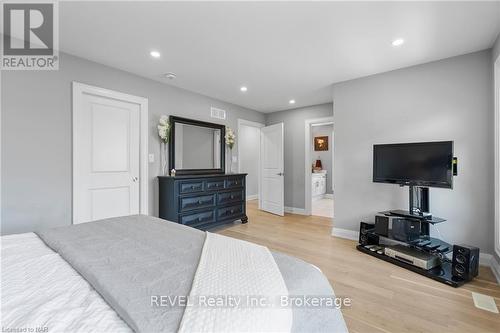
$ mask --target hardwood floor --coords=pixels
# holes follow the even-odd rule
[[[331,198],[320,198],[322,199],[317,199],[312,201],[311,208],[311,215],[315,216],[326,217],[332,218],[334,216],[334,212],[333,199]]]
[[[264,245],[275,251],[279,251],[302,259],[319,267],[328,278],[337,296],[352,298],[352,307],[341,310],[350,332],[500,332],[500,315],[475,308],[471,295],[472,291],[493,296],[500,309],[500,290],[490,269],[486,267],[481,267],[479,277],[472,282],[460,288],[453,288],[369,256],[360,252],[355,249],[356,242],[331,236],[331,219],[322,217],[287,214],[283,218],[257,210],[256,201],[248,202],[247,209],[249,224],[235,224],[217,231],[220,234]]]

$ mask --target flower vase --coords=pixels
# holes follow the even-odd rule
[[[167,164],[167,147],[166,143],[162,141],[161,143],[160,152],[161,169],[160,173],[165,176],[168,175]]]
[[[233,173],[232,166],[232,150],[233,149],[229,148],[229,168],[228,173],[231,173],[229,174]]]

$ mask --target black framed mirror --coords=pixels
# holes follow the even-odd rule
[[[221,174],[225,173],[225,126],[218,124],[206,122],[174,116],[170,116],[169,120],[171,127],[169,145],[169,170],[176,169],[176,175],[205,174]]]

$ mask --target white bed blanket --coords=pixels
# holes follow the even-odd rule
[[[180,332],[290,332],[292,327],[292,312],[290,308],[281,307],[279,303],[281,296],[288,296],[288,291],[279,269],[270,251],[265,247],[251,243],[207,232],[200,260],[194,279],[190,294],[191,305],[186,307],[180,326]],[[213,305],[220,301],[220,305]],[[212,306],[209,300],[213,300]]]
[[[3,329],[27,329],[27,333],[32,329],[39,332],[131,332],[130,328],[87,282],[63,259],[56,253],[49,248],[33,233],[1,236],[1,325]]]

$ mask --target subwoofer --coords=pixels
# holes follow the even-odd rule
[[[411,219],[401,218],[397,218],[392,221],[392,232],[394,239],[405,242],[409,242],[415,240],[419,238],[421,234],[421,222],[417,220]]]
[[[379,243],[379,236],[373,233],[375,226],[376,225],[368,223],[362,222],[360,223],[359,240],[359,244],[364,246],[365,245],[378,245]]]
[[[452,275],[468,281],[472,280],[476,276],[478,275],[479,259],[479,248],[467,245],[453,245],[452,270]]]

